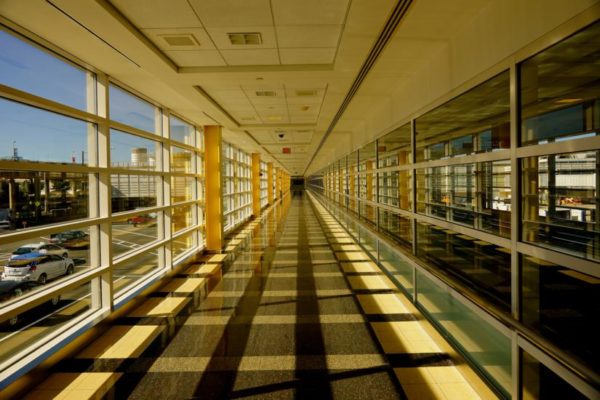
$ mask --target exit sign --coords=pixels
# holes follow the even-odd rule
[[[291,148],[287,147],[283,147],[282,150],[283,150],[283,154],[291,154]]]

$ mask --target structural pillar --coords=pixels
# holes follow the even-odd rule
[[[252,193],[253,213],[254,217],[260,217],[261,211],[260,196],[261,192],[260,187],[261,180],[260,178],[261,168],[260,153],[252,153]]]
[[[274,200],[273,191],[273,164],[272,162],[267,164],[267,185],[268,205],[272,205]]]
[[[223,249],[223,216],[222,193],[221,155],[222,149],[222,128],[219,126],[205,126],[204,132],[205,132],[205,195],[206,205],[205,209],[206,217],[206,247],[208,251],[219,252]]]
[[[277,196],[280,200],[283,196],[282,189],[282,172],[283,172],[281,168],[278,168],[277,170],[276,181],[276,190]]]

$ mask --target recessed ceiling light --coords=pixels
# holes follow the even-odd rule
[[[280,116],[268,116],[266,119],[269,121],[281,121],[282,117]]]
[[[200,44],[198,40],[191,34],[170,34],[166,35],[159,35],[163,39],[171,46],[177,47],[178,46],[199,46]]]
[[[317,95],[317,91],[315,90],[297,90],[296,93],[297,96],[302,97],[316,96]]]
[[[240,32],[236,33],[229,33],[227,34],[232,45],[258,45],[262,44],[262,38],[260,32]]]
[[[259,91],[256,91],[256,96],[261,97],[274,97],[278,94],[275,91],[263,90]]]

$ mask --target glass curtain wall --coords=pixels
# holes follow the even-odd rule
[[[251,176],[252,162],[251,155],[224,141],[223,146],[223,175],[224,179],[223,196],[223,205],[224,231],[227,232],[232,230],[249,218],[252,214],[252,174]]]
[[[329,208],[338,215],[353,210],[354,201],[359,201],[359,214],[387,238],[378,243],[377,260],[387,271],[402,270],[402,279],[395,279],[408,294],[417,293],[417,304],[448,337],[455,339],[458,347],[467,339],[478,345],[482,353],[476,354],[465,348],[466,357],[483,370],[504,396],[513,392],[514,371],[520,373],[522,398],[537,398],[543,393],[563,393],[568,398],[578,398],[584,393],[594,393],[594,378],[587,371],[597,371],[600,353],[593,326],[600,294],[600,139],[600,21],[545,49],[536,51],[516,63],[504,62],[504,70],[358,150],[358,192],[352,191],[354,153],[326,167],[310,180],[313,193],[323,192]],[[454,287],[478,312],[462,321],[451,315],[460,309],[447,294]],[[406,265],[395,267],[392,252],[414,262],[415,273],[408,273]],[[370,198],[369,175],[376,183],[377,198]],[[365,204],[374,207],[377,217],[373,222]],[[377,153],[376,165],[368,163],[374,147]],[[511,336],[521,351],[511,354]],[[575,369],[584,381],[564,371]],[[511,97],[511,80],[516,86]]]
[[[36,348],[69,329],[75,330],[92,320],[97,311],[120,307],[131,293],[163,275],[175,265],[204,247],[203,137],[200,129],[178,117],[170,114],[169,110],[111,80],[104,74],[88,70],[4,28],[0,28],[0,45],[4,62],[0,62],[0,136],[4,145],[0,146],[0,271],[1,275],[0,318],[5,326],[0,333],[0,372],[15,363],[17,352],[21,363],[26,361],[23,351]],[[102,293],[100,278],[112,281],[111,291]],[[106,116],[98,105],[100,99],[108,99]]]

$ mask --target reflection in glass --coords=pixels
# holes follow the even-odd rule
[[[95,104],[88,104],[87,100],[94,96],[87,96],[87,72],[62,59],[55,55],[43,50],[0,29],[0,47],[2,51],[2,59],[0,59],[0,83],[4,85],[67,105],[84,111],[95,112]]]
[[[135,175],[111,174],[112,196],[112,213],[133,210],[139,208],[152,207],[157,205],[156,188],[158,177],[150,175]]]
[[[410,164],[412,160],[411,141],[411,133],[410,122],[398,128],[377,140],[377,148],[379,163],[379,168],[384,168],[393,166]]]
[[[188,150],[174,146],[171,146],[171,172],[180,173],[193,173],[193,159],[194,153]]]
[[[534,157],[522,159],[523,183],[523,240],[589,259],[600,260],[600,239],[598,223],[600,216],[598,209],[598,151],[588,151],[579,153],[571,153]]]
[[[414,289],[413,284],[413,273],[414,269],[413,266],[400,257],[385,242],[381,241],[379,243],[379,264],[392,275],[395,280],[410,294],[412,295]]]
[[[175,233],[179,231],[187,228],[191,226],[193,222],[193,218],[192,205],[188,205],[186,206],[179,206],[173,207],[171,219],[172,223],[172,233]]]
[[[131,285],[143,278],[152,272],[156,271],[159,267],[157,249],[145,252],[134,258],[117,264],[113,269],[113,275],[112,273],[114,290],[117,296]]]
[[[196,180],[195,178],[191,177],[187,177],[171,176],[171,199],[172,203],[177,203],[192,200],[193,198]]]
[[[112,222],[112,248],[113,258],[137,249],[144,245],[152,242],[158,238],[157,217],[156,212],[147,213],[124,217]]]
[[[457,279],[457,281],[465,284],[467,289],[485,298],[506,312],[510,312],[511,296],[510,250],[463,234],[434,225],[417,223],[417,256],[432,266]]]
[[[523,400],[554,399],[585,400],[589,398],[582,394],[556,374],[522,349],[521,352],[521,372],[522,376],[521,395]]]
[[[510,147],[510,130],[509,72],[506,71],[468,91],[416,119],[416,162],[440,159],[450,156],[470,155],[476,152],[492,151],[498,149],[506,149]]]
[[[497,329],[456,299],[447,289],[439,287],[423,273],[417,273],[417,288],[418,292],[417,301],[422,308],[432,319],[437,326],[441,328],[457,347],[462,349],[464,354],[482,370],[490,381],[496,383],[504,392],[504,397],[509,398],[512,383],[511,360],[511,338],[500,333]]]
[[[590,117],[599,113],[600,75],[598,71],[598,52],[600,48],[600,24],[598,22],[528,59],[520,65],[521,83],[521,139],[523,145],[537,144],[595,136],[600,126],[600,119]],[[562,82],[558,86],[555,82]]]
[[[194,147],[195,143],[194,137],[195,135],[195,130],[193,126],[183,121],[178,118],[171,115],[169,119],[170,127],[170,136],[171,140],[177,141]]]
[[[172,241],[172,255],[173,261],[179,256],[194,247],[194,238],[195,232],[191,232],[184,235],[176,237]]]
[[[589,323],[597,318],[597,307],[600,302],[600,294],[597,289],[600,284],[600,274],[593,276],[573,270],[566,266],[558,265],[548,261],[529,256],[522,256],[522,322],[555,343],[560,348],[573,353],[588,362],[595,370],[600,366],[598,355],[597,329],[591,327]]]
[[[4,221],[3,230],[0,230],[0,234],[16,229],[38,226],[84,218],[88,217],[88,194],[89,178],[87,174],[60,172],[36,171],[0,170],[0,221]]]
[[[57,331],[78,318],[95,310],[92,304],[90,282],[63,292],[44,303],[31,308],[20,314],[9,319],[0,318],[0,363],[5,361],[23,350],[23,341],[34,343]],[[30,290],[35,290],[35,284],[25,280],[22,286],[12,291],[16,299],[21,296],[28,296]]]
[[[86,122],[0,98],[0,136],[2,140],[2,146],[0,146],[0,159],[14,161],[44,162],[53,163],[87,165],[89,160],[88,135],[90,144],[95,141],[95,126]]]
[[[158,133],[158,109],[151,104],[135,96],[112,84],[109,86],[110,112],[111,119],[151,133]]]
[[[380,232],[393,239],[399,246],[404,248],[410,252],[412,252],[412,227],[410,219],[390,211],[382,209],[379,209],[379,228]]]
[[[117,130],[111,130],[111,165],[114,167],[141,170],[157,170],[159,166],[160,154],[160,147],[158,142],[137,136],[128,134]]]

